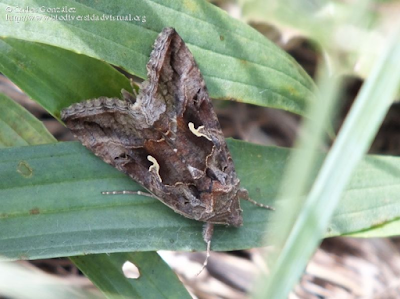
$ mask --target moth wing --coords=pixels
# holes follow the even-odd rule
[[[239,202],[237,194],[239,183],[230,154],[223,135],[203,78],[192,54],[182,39],[173,28],[165,28],[160,34],[157,39],[147,67],[149,80],[144,83],[137,100],[137,105],[147,108],[157,106],[153,102],[161,102],[165,107],[165,111],[154,124],[154,128],[166,133],[163,139],[156,142],[153,140],[146,142],[146,148],[154,154],[159,162],[161,176],[170,193],[185,194],[185,206],[179,205],[175,208],[182,210],[191,209],[192,218],[218,223],[230,223],[238,226],[241,221]],[[150,149],[157,147],[157,152]]]
[[[148,65],[148,80],[143,83],[135,103],[112,98],[101,98],[72,105],[62,112],[62,119],[82,143],[105,161],[127,174],[153,193],[163,202],[177,212],[189,218],[214,223],[241,224],[241,219],[238,195],[239,181],[236,176],[233,164],[205,85],[204,81],[191,53],[183,41],[173,28],[165,28],[157,38]]]
[[[152,124],[155,129],[166,133],[165,138],[175,151],[186,157],[184,161],[192,177],[196,179],[207,171],[223,183],[231,184],[232,180],[226,181],[227,177],[223,172],[234,173],[234,167],[223,135],[203,78],[192,54],[182,39],[173,28],[165,28],[157,38],[147,66],[149,80],[143,83],[135,106],[140,107],[144,113],[154,113],[154,109],[150,108],[163,106],[163,111]],[[171,181],[188,183],[186,172],[180,172],[182,177],[171,177]],[[146,118],[151,120],[151,115]]]
[[[136,121],[131,112],[129,107],[130,103],[116,98],[111,98],[101,97],[101,98],[89,100],[79,103],[74,104],[62,111],[61,118],[79,141],[85,146],[106,162],[121,171],[128,174],[134,179],[146,187],[155,179],[157,175],[147,170],[153,163],[146,157],[148,156],[143,150],[145,138],[141,129],[136,127]],[[130,164],[129,170],[125,165]]]

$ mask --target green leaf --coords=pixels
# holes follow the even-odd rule
[[[385,237],[394,236],[398,236],[400,231],[400,222],[398,218],[394,220],[388,220],[383,218],[381,223],[379,223],[379,216],[378,216],[374,227],[368,229],[362,230],[358,232],[352,233],[345,235],[351,237],[370,238]]]
[[[89,57],[61,49],[36,43],[23,41],[10,38],[0,40],[0,70],[5,75],[54,116],[59,118],[59,111],[63,108],[73,103],[87,99],[101,96],[118,97],[122,88],[129,90],[131,89],[128,79],[112,67],[105,63]]]
[[[157,254],[150,252],[139,252],[134,254],[130,253],[109,254],[109,255],[104,254],[74,257],[70,258],[94,284],[102,290],[108,298],[191,298],[187,291],[179,281],[177,277]],[[120,279],[124,276],[122,268],[125,262],[130,262],[137,266],[140,273],[140,277],[136,279]]]
[[[287,110],[299,114],[304,113],[305,104],[315,99],[314,92],[314,83],[301,67],[288,55],[252,28],[230,17],[224,12],[205,1],[188,0],[183,3],[171,0],[146,1],[138,0],[130,1],[118,0],[111,3],[94,1],[51,0],[0,0],[0,36],[44,43],[73,51],[102,60],[125,69],[132,74],[145,78],[146,74],[145,68],[154,40],[163,27],[175,27],[193,53],[207,84],[212,98],[229,99]],[[146,18],[146,22],[127,21],[77,20],[77,16],[120,16],[129,14]],[[41,7],[64,7],[75,8],[75,12],[68,13],[74,20],[56,21],[44,20],[45,17],[58,15],[58,19],[67,13],[45,13],[39,11]],[[31,7],[35,12],[30,13],[19,13],[16,7]],[[89,77],[94,72],[89,67],[84,70]],[[53,71],[48,73],[52,76],[59,73]],[[29,18],[41,18],[41,20],[29,20]],[[61,76],[57,80],[65,80]],[[45,80],[48,84],[53,80]]]
[[[161,250],[205,250],[201,232],[203,224],[180,216],[157,200],[145,197],[126,195],[101,195],[100,191],[127,190],[142,190],[138,184],[99,159],[77,142],[4,149],[0,150],[0,205],[2,209],[0,217],[0,254],[10,259],[23,258],[39,258],[115,252]],[[346,234],[373,227],[378,219],[389,221],[398,218],[400,214],[400,205],[397,199],[399,182],[400,158],[371,156],[361,163],[354,175],[334,216],[327,236]],[[232,140],[228,141],[243,188],[247,188],[254,200],[277,207],[281,204],[274,200],[290,150],[285,149],[259,146]],[[242,201],[244,226],[240,228],[218,226],[215,230],[212,246],[213,250],[231,250],[255,247],[265,245],[262,241],[266,226],[271,233],[280,224],[270,222],[273,212],[262,209]],[[18,170],[20,165],[32,171],[26,176]]]
[[[18,146],[49,143],[57,141],[47,130],[42,123],[38,121],[32,114],[20,106],[15,104],[11,99],[0,93],[0,147]]]

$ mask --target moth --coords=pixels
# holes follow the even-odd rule
[[[233,162],[207,91],[206,86],[199,69],[190,51],[174,28],[164,28],[155,41],[147,67],[148,79],[142,83],[140,93],[136,96],[122,89],[122,99],[101,97],[74,104],[62,111],[61,118],[81,143],[102,159],[141,184],[150,194],[131,191],[102,192],[106,194],[133,193],[151,196],[156,198],[176,212],[188,218],[204,222],[203,238],[207,245],[207,255],[203,268],[207,265],[210,250],[214,224],[221,224],[239,227],[243,222],[239,199],[247,200],[263,208],[272,209],[271,207],[257,203],[249,198],[247,190],[240,187],[240,182],[236,174]]]

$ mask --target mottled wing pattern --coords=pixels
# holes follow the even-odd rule
[[[206,89],[205,83],[191,53],[181,38],[173,28],[165,28],[157,38],[147,67],[148,73],[148,80],[142,83],[140,92],[135,102],[125,101],[114,98],[100,98],[75,104],[62,111],[62,119],[82,143],[105,161],[122,171],[141,184],[164,203],[186,217],[210,223],[230,224],[237,226],[242,224],[241,210],[239,204],[239,182],[225,141]]]

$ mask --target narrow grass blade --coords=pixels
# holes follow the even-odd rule
[[[400,37],[400,27],[397,27],[396,33],[392,37],[386,48],[374,67],[369,77],[364,84],[351,109],[333,146],[324,162],[308,196],[302,211],[297,219],[276,260],[273,264],[271,274],[265,289],[256,294],[260,298],[283,298],[287,296],[293,286],[299,278],[305,266],[326,230],[329,222],[343,192],[348,184],[353,172],[370,145],[398,90],[400,79],[400,45],[398,41]],[[285,266],[291,265],[290,273]]]

